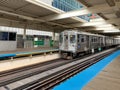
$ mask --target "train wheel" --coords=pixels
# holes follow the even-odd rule
[[[72,56],[74,59],[77,55],[78,54],[72,54]]]
[[[68,55],[66,54],[68,53],[62,53],[61,56],[62,58],[66,59]]]
[[[71,60],[74,59],[75,55],[73,53],[69,53],[69,56],[68,54],[67,59]]]
[[[68,60],[72,60],[74,58],[72,56],[68,56],[67,58]]]

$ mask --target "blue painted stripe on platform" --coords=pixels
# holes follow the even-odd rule
[[[0,58],[11,57],[13,57],[17,55],[15,54],[0,54]]]
[[[30,52],[19,52],[8,54],[0,54],[0,58],[11,57],[17,56],[18,55],[31,54],[35,52],[41,53],[45,52],[54,51],[58,51],[60,49],[52,49],[50,50],[34,50]]]
[[[67,80],[57,86],[56,86],[51,90],[80,90],[89,82],[103,69],[109,64],[119,55],[120,55],[120,50],[119,50],[115,52],[102,60],[93,65],[79,73]]]

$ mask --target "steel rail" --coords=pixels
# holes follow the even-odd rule
[[[33,75],[35,75],[42,72],[52,69],[56,67],[60,67],[59,66],[67,64],[75,61],[86,57],[86,56],[90,56],[91,54],[87,55],[71,60],[56,59],[54,60],[41,63],[39,63],[37,64],[24,67],[15,69],[2,72],[0,72],[0,78],[1,82],[0,80],[0,86],[7,85],[8,84],[16,81],[19,80],[29,77]],[[47,66],[48,65],[49,67],[50,64],[54,64],[54,66],[50,67],[49,68],[45,67],[47,69],[41,70],[38,69],[38,70],[35,71],[35,69],[37,69],[38,67]],[[22,73],[22,75],[18,73],[20,73],[21,72],[27,72],[27,73]],[[1,77],[3,79],[4,78],[7,77],[6,79],[2,80],[1,81]],[[55,65],[56,61],[58,64],[59,65]],[[10,76],[14,76],[12,75],[17,76],[15,77],[10,77]],[[8,76],[9,77],[11,78],[9,80]],[[34,71],[32,71],[33,69],[34,69]],[[27,71],[28,71],[30,72],[28,73]],[[16,74],[18,75],[13,75],[15,74]]]
[[[74,67],[71,67],[67,68],[62,71],[58,71],[58,72],[51,75],[48,75],[48,76],[38,80],[31,83],[26,84],[22,86],[18,87],[12,90],[22,90],[20,89],[24,90],[22,89],[27,90],[38,90],[38,88],[41,90],[41,88],[49,88],[53,87],[53,86],[61,81],[64,81],[62,80],[66,79],[64,74],[68,74],[66,76],[67,78],[73,75],[74,74],[72,74],[74,70],[74,73],[78,71],[79,69],[79,73],[82,68],[82,70],[88,67],[88,65],[87,64],[85,65],[84,63],[88,63],[89,65],[89,66],[95,63],[96,62],[93,62],[96,57],[94,57],[90,59],[82,62],[78,64],[74,65]],[[10,88],[8,87],[7,86],[7,85],[14,82],[22,79],[27,78],[34,75],[41,73],[41,72],[39,69],[35,71],[32,71],[32,73],[28,73],[24,75],[22,75],[18,77],[14,77],[10,79],[6,79],[6,80],[1,82],[0,85],[1,87]],[[67,60],[68,61],[64,60],[67,62],[64,62],[55,66],[53,66],[50,68],[51,67],[45,69],[48,70],[58,67],[62,65],[64,65],[68,63],[70,63],[76,61],[85,57],[87,57],[90,55],[88,55],[72,60],[69,61]],[[8,76],[12,74],[13,74],[17,73],[32,69],[33,68],[37,68],[37,67],[33,65],[33,67],[26,67],[26,68],[24,71],[24,68],[20,69],[17,70],[19,71],[11,72],[10,74],[8,73]],[[104,55],[103,54],[97,57],[97,58],[100,57],[104,57],[102,56],[106,55],[110,54],[113,50],[112,51],[108,53],[104,53]],[[53,61],[52,60],[51,64],[54,64],[56,61],[55,62]],[[4,71],[3,75],[6,75],[7,75]],[[45,62],[47,63],[48,66],[49,64],[49,62]],[[43,69],[42,73],[44,71]],[[77,70],[74,69],[76,69],[77,67]],[[63,79],[58,79],[61,78]],[[74,68],[72,69],[70,68]],[[94,60],[91,60],[92,59]],[[89,61],[91,62],[88,62]],[[69,70],[70,69],[72,70]],[[55,83],[52,83],[53,82]]]
[[[82,62],[75,65],[66,69],[66,68],[63,70],[53,74],[47,77],[45,77],[42,81],[41,79],[31,83],[29,83],[26,85],[24,85],[13,90],[47,90],[59,83],[64,80],[67,79],[72,76],[88,67],[99,61],[108,55],[114,51],[112,51],[101,55],[97,57],[94,57]]]

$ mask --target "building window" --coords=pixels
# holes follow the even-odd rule
[[[16,33],[10,32],[9,35],[9,41],[16,41]]]
[[[8,32],[0,32],[0,40],[8,40]]]

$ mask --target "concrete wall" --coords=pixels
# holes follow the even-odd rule
[[[11,50],[15,50],[17,45],[16,41],[0,41],[0,51],[6,51]]]
[[[25,41],[24,44],[24,48],[33,48],[34,47],[33,42],[34,41]]]

